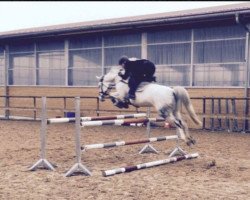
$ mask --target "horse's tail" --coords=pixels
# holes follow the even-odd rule
[[[189,95],[187,91],[184,87],[178,86],[174,87],[173,88],[176,96],[177,104],[177,108],[179,111],[181,104],[182,103],[183,103],[190,117],[194,122],[196,124],[201,126],[202,124],[197,115],[196,114],[190,99]]]

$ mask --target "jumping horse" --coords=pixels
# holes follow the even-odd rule
[[[180,111],[182,103],[183,104],[193,122],[201,127],[201,122],[196,114],[187,91],[184,87],[178,86],[172,88],[167,86],[161,85],[156,83],[142,82],[139,86],[136,92],[136,100],[130,100],[131,105],[138,107],[154,107],[160,116],[166,120],[170,125],[174,126],[178,129],[182,129],[184,131],[178,131],[180,134],[180,138],[184,140],[186,144],[190,146],[196,142],[190,135],[188,129],[187,123],[183,120]],[[124,104],[124,100],[129,90],[127,80],[125,81],[117,74],[123,70],[121,66],[115,66],[106,74],[100,77],[96,77],[99,79],[98,88],[99,86],[99,99],[104,102],[105,97],[109,97],[115,105],[120,105]],[[114,86],[117,92],[110,92]]]

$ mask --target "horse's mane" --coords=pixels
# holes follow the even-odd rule
[[[113,66],[112,68],[111,66],[110,72],[115,73],[117,73],[117,75],[119,71],[123,69],[121,66]]]
[[[116,80],[114,79],[118,77],[118,73],[123,69],[121,66],[115,66],[113,67],[112,67],[108,73],[104,76],[104,80],[108,82],[113,82]]]

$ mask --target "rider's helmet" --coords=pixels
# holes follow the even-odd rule
[[[121,65],[124,64],[129,61],[129,58],[127,56],[123,56],[119,59],[119,63],[117,64]]]

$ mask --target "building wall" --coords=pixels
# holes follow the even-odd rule
[[[178,85],[189,87],[193,86],[204,87],[243,87],[245,84],[246,61],[245,57],[246,47],[246,32],[241,26],[233,25],[226,26],[193,28],[185,29],[167,29],[155,30],[151,29],[144,32],[119,33],[113,32],[105,34],[70,36],[66,38],[52,38],[31,40],[27,39],[8,43],[4,57],[0,46],[0,85],[4,84],[3,79],[5,72],[5,63],[8,70],[8,85],[19,86],[96,86],[97,82],[96,75],[105,74],[112,66],[116,66],[120,57],[125,54],[129,57],[146,58],[152,61],[156,66],[156,76],[159,83],[171,86]]]

